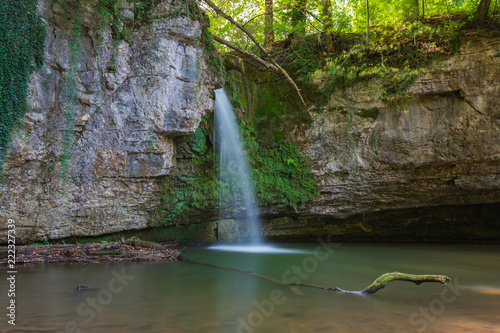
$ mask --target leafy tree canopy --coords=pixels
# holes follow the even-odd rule
[[[472,17],[481,0],[369,0],[370,20],[370,27],[396,28],[408,22],[408,11],[413,10],[412,6],[419,5],[417,11],[421,16],[423,11],[426,17],[435,15],[462,14]],[[324,1],[318,0],[274,0],[273,9],[273,28],[276,41],[285,39],[292,34],[294,13],[297,7],[296,3],[300,2],[306,5],[301,9],[305,17],[303,33],[312,34],[323,31],[324,16],[323,11]],[[218,0],[213,2],[224,11],[246,27],[257,39],[260,43],[264,44],[265,0],[244,1],[236,0]],[[329,11],[332,15],[331,30],[340,33],[362,33],[366,28],[366,0],[331,0]],[[243,49],[252,49],[253,45],[246,35],[214,12],[205,6],[210,17],[212,33],[236,44]],[[497,2],[493,0],[491,4],[490,12],[497,11]],[[422,4],[424,4],[424,9],[422,12]]]

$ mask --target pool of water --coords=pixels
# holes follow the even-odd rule
[[[182,254],[190,259],[252,271],[286,282],[311,284],[355,290],[363,289],[384,272],[398,271],[419,274],[446,274],[453,280],[447,286],[435,283],[414,284],[400,281],[390,282],[386,288],[371,296],[352,295],[301,287],[302,296],[298,296],[286,287],[263,279],[233,271],[185,262],[177,262],[82,264],[50,264],[39,266],[18,267],[16,286],[16,327],[9,326],[5,317],[0,321],[0,332],[260,332],[500,332],[500,245],[363,244],[353,243],[330,244],[326,241],[322,243],[301,243],[276,245],[285,253],[215,251],[204,248],[185,248]],[[92,290],[77,293],[73,290],[80,284],[88,285]],[[6,280],[2,279],[2,294],[7,292]],[[2,308],[8,304],[2,295]]]

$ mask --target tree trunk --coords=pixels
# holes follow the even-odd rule
[[[306,15],[307,0],[292,0],[292,10],[291,14],[292,30],[292,36],[299,35],[305,35],[305,31]]]
[[[325,45],[327,52],[333,52],[332,27],[333,28],[332,20],[331,5],[331,0],[322,0],[323,27],[323,38],[325,42]]]
[[[398,280],[403,281],[407,281],[412,282],[418,285],[424,282],[435,282],[443,284],[452,280],[448,277],[443,275],[418,275],[395,272],[391,273],[386,273],[377,278],[373,283],[361,291],[359,292],[366,295],[368,294],[372,294],[384,288],[388,282]]]
[[[369,0],[366,0],[366,42],[368,45],[369,41]]]
[[[419,0],[405,0],[405,8],[404,6],[405,13],[405,17],[406,21],[415,21],[419,19]]]
[[[287,287],[295,294],[299,296],[305,295],[296,288],[299,287],[308,287],[325,290],[346,293],[362,295],[371,295],[384,288],[385,288],[386,284],[392,281],[398,280],[412,282],[418,285],[425,282],[434,282],[444,284],[452,280],[448,276],[442,275],[418,275],[396,272],[386,273],[378,277],[374,282],[364,289],[359,291],[354,291],[346,290],[336,287],[328,287],[296,283],[286,283],[280,280],[267,276],[248,271],[226,266],[196,261],[178,255],[176,259],[192,263],[204,265],[233,271],[264,279],[282,286]]]
[[[425,0],[422,0],[422,20],[426,19],[425,18]]]
[[[264,28],[265,42],[265,47],[267,50],[271,50],[273,46],[274,40],[273,18],[273,0],[265,0],[265,13],[266,11],[265,18]]]
[[[479,26],[483,24],[488,15],[488,12],[491,4],[491,0],[481,0],[477,10],[474,17],[474,24]]]

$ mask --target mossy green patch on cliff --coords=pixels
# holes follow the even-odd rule
[[[11,133],[14,128],[22,126],[22,118],[28,108],[26,102],[29,83],[29,76],[32,72],[41,67],[43,63],[45,32],[45,28],[36,11],[37,0],[5,0],[0,3],[0,121],[0,169],[3,165],[10,141]]]
[[[298,145],[290,141],[285,141],[271,142],[259,140],[256,129],[252,126],[242,123],[242,127],[244,135],[244,144],[252,169],[252,178],[256,187],[256,192],[261,205],[275,205],[278,207],[290,207],[295,210],[301,205],[310,201],[318,195],[316,187],[316,181],[312,173],[309,161],[302,153]]]
[[[295,90],[288,82],[277,79],[275,73],[261,72],[250,66],[245,69],[229,69],[225,88],[233,106],[240,118],[256,129],[256,136],[263,142],[286,141],[290,140],[289,134],[298,129],[304,129],[312,124],[312,119],[309,113],[304,108]],[[301,90],[310,97],[315,94],[313,86],[301,84]]]
[[[207,129],[211,122],[206,116],[202,121],[200,126],[192,136],[180,138],[176,140],[176,145],[179,150],[183,150],[182,157],[178,159],[178,164],[174,171],[169,176],[164,178],[161,185],[162,197],[162,201],[160,211],[160,217],[163,223],[169,225],[175,225],[181,223],[183,219],[188,219],[200,211],[212,211],[216,205],[218,194],[218,181],[215,176],[213,161],[213,150],[209,138],[209,133]]]

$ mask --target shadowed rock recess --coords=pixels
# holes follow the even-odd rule
[[[180,225],[162,226],[158,216],[161,180],[171,174],[188,152],[176,147],[175,138],[194,134],[204,116],[214,110],[213,90],[222,86],[213,70],[201,41],[202,28],[199,22],[177,12],[179,1],[157,1],[147,24],[135,24],[133,4],[125,2],[122,11],[123,21],[131,26],[129,38],[113,40],[111,27],[99,27],[96,9],[84,2],[78,14],[82,27],[79,34],[73,34],[69,23],[78,19],[63,11],[58,1],[39,0],[38,11],[46,25],[45,64],[31,76],[27,113],[24,118],[24,128],[13,132],[9,154],[4,165],[5,182],[0,189],[0,242],[6,243],[7,219],[16,220],[16,236],[19,243],[56,239],[137,234],[143,239],[158,240],[176,239],[194,241],[234,240],[238,232],[238,221],[234,219],[218,221],[215,210],[182,217]],[[311,91],[323,89],[323,79],[316,78],[302,90],[310,107],[304,114],[310,121],[306,126],[284,112],[280,117],[268,118],[267,125],[298,144],[309,159],[318,185],[319,197],[295,210],[271,206],[262,208],[264,234],[271,240],[315,240],[317,236],[330,235],[339,240],[389,240],[500,241],[500,38],[486,38],[465,42],[453,57],[435,64],[412,85],[409,98],[393,104],[383,99],[382,81],[374,80],[336,90],[317,104]],[[251,118],[268,96],[296,96],[287,82],[266,81],[242,67],[228,68],[228,74],[237,84],[238,96],[244,101],[238,114]],[[69,106],[66,97],[71,89],[79,102]],[[74,38],[78,38],[77,61],[72,57]],[[76,73],[74,86],[70,87],[67,79]],[[64,147],[69,134],[70,143],[69,152]]]

